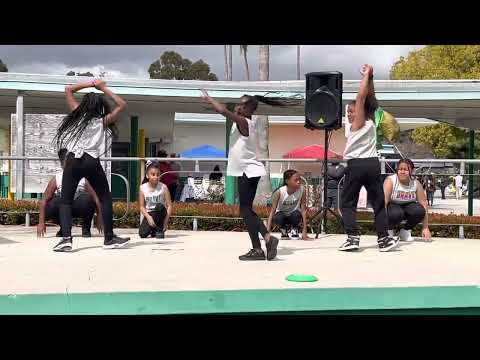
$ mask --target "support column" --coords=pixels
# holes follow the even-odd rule
[[[236,178],[232,176],[226,176],[225,181],[225,198],[224,202],[228,205],[234,205],[235,201],[236,187],[237,187]],[[230,135],[233,123],[230,119],[226,118],[226,135],[225,142],[226,156],[228,157],[230,145]],[[235,104],[228,103],[226,108],[230,111],[234,111]]]
[[[138,162],[134,162],[130,161],[129,163],[130,183],[130,201],[137,201],[138,189],[138,166],[139,166]],[[138,116],[131,116],[130,139],[130,157],[138,157]]]
[[[473,215],[473,210],[474,186],[473,181],[474,183],[474,177],[473,175],[469,175],[468,179],[468,215],[471,216]],[[475,131],[470,129],[469,134],[469,157],[470,159],[474,159],[474,155],[475,135]],[[468,172],[469,174],[473,174],[474,168],[473,164],[469,164],[468,167]]]
[[[145,155],[146,157],[150,157],[151,155],[150,156],[149,145],[149,138],[145,138]]]
[[[138,151],[139,157],[145,157],[145,142],[144,129],[140,129],[139,131],[138,144]],[[140,182],[142,182],[145,176],[145,161],[143,160],[141,161],[140,162]]]
[[[18,92],[16,104],[16,156],[24,156],[24,107],[23,96],[22,92]],[[24,188],[24,161],[16,160],[16,169],[15,192],[15,200],[20,200],[23,198]]]

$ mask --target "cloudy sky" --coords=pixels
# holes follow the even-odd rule
[[[79,46],[64,45],[50,46],[39,45],[33,46],[12,46],[0,45],[0,58],[8,67],[10,72],[65,75],[69,70],[82,71],[91,71],[96,75],[102,71],[107,71],[107,77],[124,78],[148,78],[148,66],[165,51],[172,50],[193,61],[201,59],[209,64],[220,80],[224,80],[224,49],[222,45],[172,45],[166,46],[162,45],[148,46],[143,45],[125,46],[89,46],[85,45]],[[369,63],[373,65],[377,79],[387,79],[390,67],[401,56],[407,56],[409,52],[422,47],[413,45],[377,45],[373,46],[345,45],[334,46],[328,45],[304,45],[301,49],[301,74],[313,71],[342,71],[345,79],[359,79],[358,71],[362,63]],[[291,80],[296,78],[296,45],[273,45],[270,52],[270,80]],[[233,80],[246,80],[242,57],[240,55],[239,46],[233,46]],[[248,57],[252,81],[258,78],[258,46],[249,46]]]

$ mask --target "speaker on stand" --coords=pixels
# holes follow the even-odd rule
[[[327,218],[327,213],[329,212],[334,215],[342,225],[342,219],[338,214],[326,206],[328,174],[327,176],[328,164],[329,138],[332,130],[336,130],[342,127],[342,108],[343,76],[341,72],[314,72],[306,74],[305,120],[305,128],[312,130],[325,130],[325,137],[323,169],[323,198],[322,205],[310,220],[311,221],[320,216],[320,220],[315,237],[317,239],[323,225],[324,230],[326,230]]]

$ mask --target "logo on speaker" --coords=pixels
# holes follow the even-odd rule
[[[325,122],[323,118],[323,117],[319,118],[317,121],[317,123],[322,124],[326,123]]]

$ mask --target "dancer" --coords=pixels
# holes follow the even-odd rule
[[[107,88],[105,82],[100,80],[94,80],[65,87],[67,104],[71,112],[64,118],[58,129],[54,140],[58,148],[66,147],[68,151],[62,179],[62,190],[60,210],[60,221],[63,235],[63,239],[54,247],[54,251],[66,252],[72,250],[71,222],[74,194],[80,180],[85,177],[92,186],[100,200],[104,227],[104,249],[111,249],[125,246],[129,242],[130,238],[121,238],[113,234],[113,219],[112,198],[107,179],[104,171],[100,163],[99,157],[107,152],[106,143],[106,138],[116,138],[118,134],[115,124],[126,107],[125,101]],[[79,104],[73,94],[81,89],[93,87],[101,91],[105,94],[87,93]],[[111,98],[117,106],[112,111],[105,95]]]
[[[144,217],[139,229],[139,234],[141,238],[145,238],[149,236],[163,239],[168,226],[168,222],[172,212],[172,201],[168,187],[160,181],[160,162],[148,160],[146,166],[146,175],[140,187],[139,198],[139,204],[140,210]]]
[[[302,222],[302,240],[310,240],[307,233],[307,222],[306,193],[304,188],[301,184],[300,175],[296,170],[286,170],[283,175],[283,184],[275,193],[268,220],[267,229],[269,232],[271,230],[272,220],[280,229],[281,235],[281,239],[290,239],[287,227],[291,226],[291,239],[299,239],[298,228]]]
[[[258,160],[257,151],[257,139],[254,113],[257,108],[259,101],[274,106],[285,106],[297,104],[298,101],[286,99],[244,95],[240,99],[240,103],[235,107],[234,112],[227,110],[225,106],[210,97],[206,90],[202,90],[204,101],[210,105],[217,112],[233,121],[237,125],[232,127],[232,134],[234,138],[229,154],[227,169],[227,175],[237,177],[241,215],[247,226],[253,249],[245,254],[240,256],[239,260],[265,260],[265,255],[262,249],[258,234],[260,231],[266,243],[267,260],[273,260],[276,256],[279,239],[268,232],[264,224],[254,211],[252,207],[260,177],[267,174],[263,163]]]
[[[406,224],[400,231],[398,240],[410,242],[415,240],[411,235],[411,230],[422,221],[423,226],[422,231],[422,235],[428,242],[431,238],[431,234],[428,225],[428,206],[423,187],[419,181],[412,175],[414,165],[412,161],[408,159],[403,159],[399,161],[396,174],[387,177],[384,183],[385,202],[387,205],[387,211],[389,223],[389,235],[394,237],[394,230],[403,220],[407,220]]]
[[[375,112],[378,106],[375,96],[373,82],[373,68],[369,65],[363,65],[361,72],[363,77],[357,95],[356,100],[349,104],[347,112],[348,120],[351,124],[351,130],[348,136],[344,154],[344,158],[348,163],[341,201],[342,207],[342,214],[345,230],[348,237],[338,250],[345,251],[359,250],[360,235],[356,217],[356,208],[361,187],[365,185],[369,200],[372,204],[375,216],[375,225],[377,233],[379,249],[383,252],[391,250],[398,245],[398,239],[394,239],[388,236],[388,220],[386,212],[380,164],[377,151],[376,127],[373,121]]]
[[[101,204],[95,192],[89,183],[83,177],[80,181],[76,190],[72,207],[72,216],[82,218],[82,237],[91,237],[91,232],[90,230],[93,217],[96,209],[97,215],[97,219],[96,226],[99,232],[103,233],[103,226],[101,218]],[[60,225],[59,212],[61,201],[61,194],[63,173],[63,169],[53,177],[49,182],[43,196],[39,209],[39,222],[37,226],[37,237],[43,237],[46,233],[45,219],[52,219],[56,224]],[[67,149],[59,149],[58,154],[62,169],[64,168]],[[63,237],[62,228],[56,233],[56,237]]]

